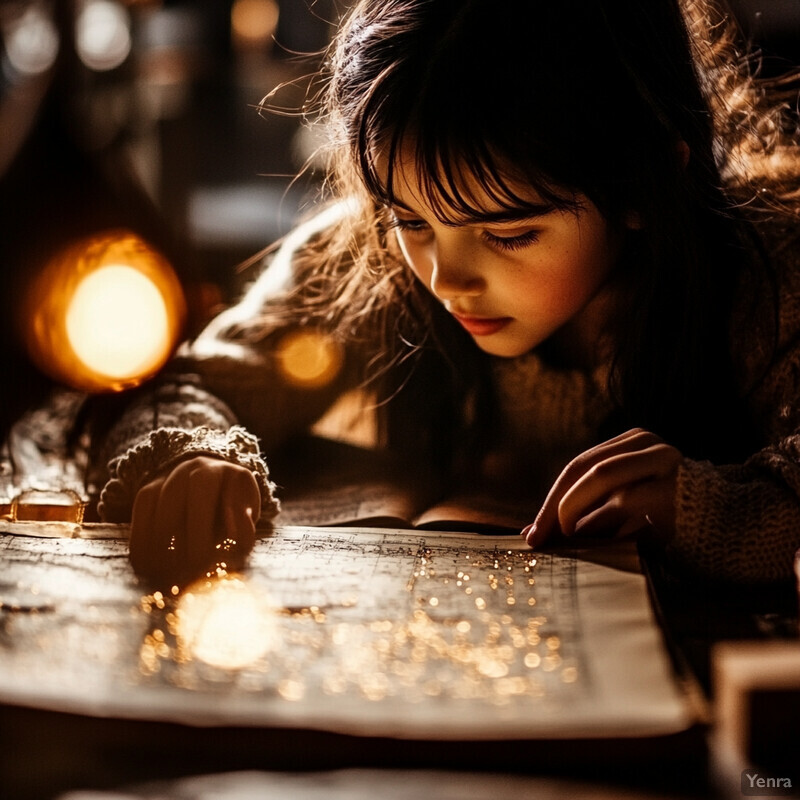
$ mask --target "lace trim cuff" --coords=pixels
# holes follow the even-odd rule
[[[111,460],[108,466],[110,478],[101,492],[98,509],[101,519],[108,522],[130,522],[134,499],[139,489],[157,473],[163,471],[189,455],[210,455],[219,457],[249,469],[256,479],[261,493],[261,520],[273,519],[279,511],[279,503],[274,494],[276,486],[270,481],[268,468],[261,457],[257,439],[242,427],[234,426],[226,431],[215,430],[204,426],[189,431],[176,428],[162,428],[152,432],[143,441],[131,448],[124,454]]]

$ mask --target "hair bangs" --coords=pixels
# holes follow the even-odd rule
[[[464,126],[462,130],[426,130],[422,127],[399,124],[393,127],[390,136],[370,131],[368,125],[363,126],[359,139],[364,149],[359,150],[359,164],[362,181],[368,193],[377,204],[387,206],[401,205],[396,188],[400,173],[411,169],[425,204],[443,224],[457,225],[489,218],[516,215],[520,217],[540,215],[544,209],[576,210],[581,206],[575,191],[558,186],[532,164],[522,168],[489,144],[481,132],[467,138],[464,132],[470,126]]]
[[[396,183],[402,171],[411,171],[425,202],[441,221],[454,224],[503,213],[540,213],[543,206],[564,209],[578,209],[577,193],[587,194],[575,182],[574,151],[552,143],[555,138],[562,146],[566,136],[553,130],[553,119],[567,119],[562,128],[576,128],[559,104],[553,112],[538,92],[538,101],[520,105],[514,89],[497,70],[496,59],[464,59],[464,53],[482,53],[488,31],[495,31],[498,23],[495,12],[481,2],[386,0],[363,4],[364,16],[345,28],[336,56],[329,98],[342,125],[351,175],[378,206],[397,203]],[[566,163],[555,155],[565,148],[571,151]]]

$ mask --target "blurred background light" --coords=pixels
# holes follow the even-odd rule
[[[329,337],[313,331],[298,331],[287,334],[278,344],[276,356],[281,374],[289,384],[306,388],[322,387],[329,384],[338,376],[343,364],[343,357],[341,347]]]
[[[76,19],[75,30],[75,46],[79,57],[85,66],[96,71],[105,71],[115,69],[126,61],[131,51],[132,44],[130,15],[125,7],[111,0],[85,0]]]
[[[34,3],[26,8],[17,16],[12,16],[3,23],[2,33],[7,63],[4,71],[8,74],[10,66],[12,74],[6,76],[13,80],[14,73],[23,76],[39,75],[47,71],[54,65],[59,49],[59,34],[54,22],[46,7],[40,3]]]
[[[185,300],[179,280],[168,262],[139,236],[126,231],[112,231],[85,238],[60,250],[34,281],[22,306],[21,324],[32,360],[46,373],[61,382],[84,391],[97,392],[117,391],[137,385],[157,372],[170,356],[181,335],[185,317]]]
[[[160,361],[169,338],[169,319],[166,304],[156,285],[151,279],[130,266],[110,264],[89,275],[77,286],[66,312],[66,328],[69,344],[82,363],[97,372],[118,379],[150,372]]]
[[[231,10],[231,31],[233,41],[240,46],[252,45],[270,47],[277,29],[279,17],[279,8],[276,0],[234,0]]]

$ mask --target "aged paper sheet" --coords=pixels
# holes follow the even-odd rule
[[[437,739],[577,738],[662,735],[684,730],[694,722],[691,707],[674,678],[632,548],[604,550],[605,565],[578,552],[533,553],[519,537],[388,529],[281,527],[258,542],[245,574],[217,576],[178,593],[149,593],[135,581],[127,560],[127,542],[107,526],[73,528],[74,537],[11,535],[9,522],[0,526],[0,619],[0,701],[103,716],[165,720],[201,725],[247,725],[317,729],[356,734]],[[45,535],[56,531],[40,522],[35,530]]]

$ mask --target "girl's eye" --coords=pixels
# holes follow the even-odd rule
[[[390,222],[390,226],[395,229],[405,233],[419,233],[426,232],[429,228],[428,224],[423,219],[404,219],[393,215]]]
[[[522,249],[535,243],[539,240],[539,230],[531,230],[522,234],[511,236],[501,236],[484,231],[481,236],[492,246],[502,250],[511,251]]]

